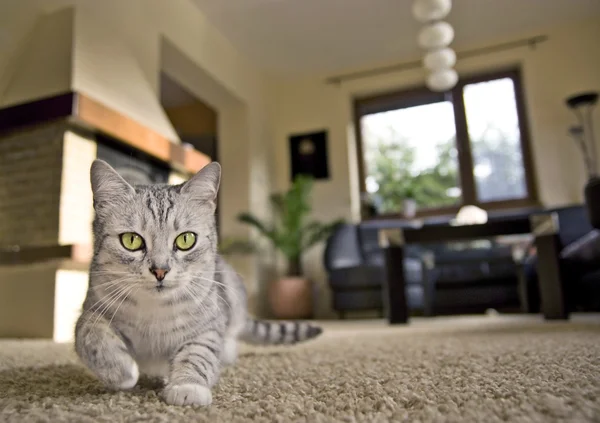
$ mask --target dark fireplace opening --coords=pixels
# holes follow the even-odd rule
[[[133,185],[140,185],[168,183],[169,177],[169,168],[160,162],[141,152],[125,145],[110,137],[102,134],[96,134],[97,148],[97,158],[105,161],[109,164],[129,183]]]

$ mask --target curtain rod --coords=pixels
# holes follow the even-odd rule
[[[528,46],[533,49],[540,43],[547,41],[548,37],[544,35],[540,35],[518,40],[494,45],[486,47],[468,50],[461,52],[457,52],[457,60],[469,58],[489,54],[495,52],[509,50],[521,47]],[[368,70],[334,76],[326,79],[325,84],[339,84],[345,81],[366,78],[378,75],[396,72],[423,67],[422,60],[407,62]]]

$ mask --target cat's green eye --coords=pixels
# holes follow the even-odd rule
[[[143,238],[139,235],[135,233],[131,232],[127,232],[120,235],[121,244],[122,244],[124,248],[131,251],[135,251],[139,250],[144,247],[144,242]]]
[[[175,243],[176,248],[183,251],[191,249],[195,245],[196,241],[196,235],[192,232],[186,232],[177,236]]]

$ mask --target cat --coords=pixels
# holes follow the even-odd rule
[[[209,406],[212,401],[211,389],[217,383],[223,366],[236,362],[238,341],[256,344],[293,344],[315,338],[322,333],[321,327],[302,321],[271,322],[254,319],[247,312],[247,295],[240,277],[217,252],[217,240],[215,216],[217,195],[221,176],[221,167],[216,161],[208,164],[186,182],[178,185],[157,185],[131,186],[105,161],[97,159],[92,164],[90,174],[95,214],[93,224],[94,246],[89,275],[89,287],[75,329],[75,352],[85,366],[108,388],[122,390],[134,388],[141,374],[164,379],[161,398],[169,405]]]

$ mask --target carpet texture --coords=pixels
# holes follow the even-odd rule
[[[391,327],[382,322],[329,323],[323,336],[316,341],[296,347],[244,348],[237,367],[226,370],[214,394],[214,403],[208,410],[167,406],[160,401],[154,383],[145,381],[129,393],[109,393],[78,365],[70,346],[38,341],[0,341],[0,422],[232,422],[252,421],[267,422],[384,422],[388,421],[453,422],[600,422],[600,320],[590,315],[567,322],[545,323],[538,317],[496,316],[416,320],[407,327]]]

